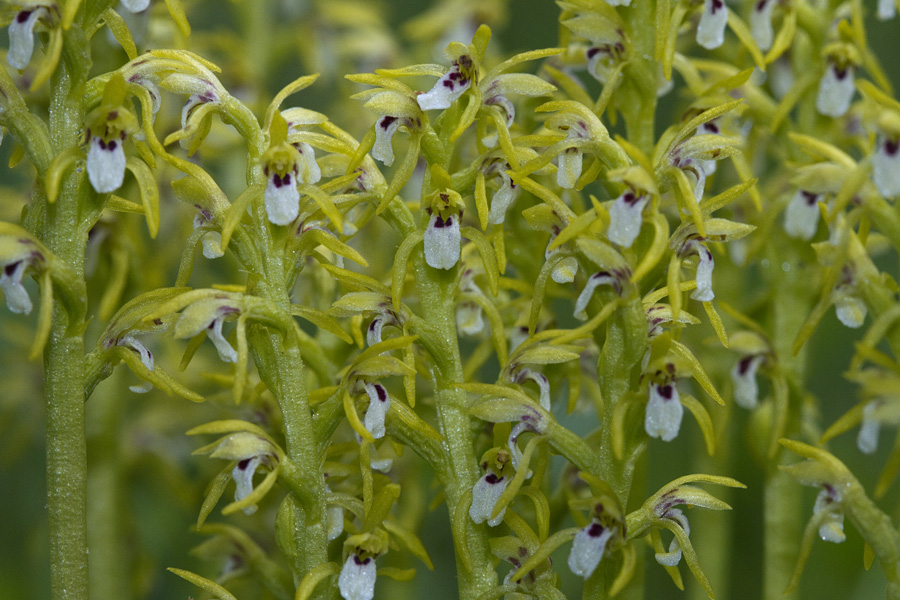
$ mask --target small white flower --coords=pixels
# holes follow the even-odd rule
[[[531,380],[538,385],[540,392],[539,404],[547,411],[551,410],[550,401],[550,388],[549,383],[545,375],[537,371],[527,368],[519,368],[515,374],[514,379],[517,383],[521,383],[527,380]]]
[[[496,474],[489,470],[484,476],[477,481],[473,487],[472,503],[469,512],[471,519],[477,524],[487,521],[489,526],[494,527],[501,523],[505,514],[505,507],[494,519],[489,518],[500,496],[509,484],[509,479],[501,475]]]
[[[332,505],[327,508],[326,515],[326,534],[329,542],[338,538],[343,532],[344,528],[343,509],[337,505]],[[326,483],[325,488],[326,493],[331,493],[332,491]]]
[[[30,314],[33,307],[31,300],[22,282],[25,271],[30,264],[29,257],[25,255],[13,256],[10,262],[0,265],[0,286],[5,296],[7,306],[10,311],[17,314]]]
[[[252,456],[238,461],[232,471],[232,478],[235,483],[235,495],[234,497],[236,502],[243,500],[251,494],[253,490],[253,477],[257,468],[261,463],[261,458],[258,456]],[[254,514],[258,508],[255,504],[242,508],[244,514],[249,515]]]
[[[818,205],[821,196],[804,190],[798,190],[789,203],[785,212],[784,223],[785,232],[793,238],[808,241],[814,236],[817,231],[820,213]]]
[[[819,113],[825,116],[836,117],[841,117],[848,111],[855,91],[854,76],[854,67],[849,65],[842,69],[833,63],[829,62],[819,84],[816,107]]]
[[[371,600],[374,596],[374,589],[376,578],[375,558],[369,555],[364,560],[355,553],[351,553],[343,565],[338,581],[339,589],[343,600]]]
[[[574,312],[574,316],[580,320],[586,320],[587,316],[585,311],[591,299],[596,288],[602,285],[611,285],[618,294],[621,288],[619,278],[614,274],[605,271],[601,271],[593,274],[588,280],[584,288],[576,301]]]
[[[814,517],[821,515],[822,521],[819,527],[819,534],[822,540],[834,543],[842,543],[846,538],[843,529],[844,514],[840,509],[841,496],[839,491],[835,488],[826,484],[817,496],[813,511]]]
[[[867,307],[864,301],[851,293],[847,292],[836,292],[835,307],[836,311],[836,315],[842,324],[849,328],[855,329],[861,327],[865,320],[867,313]]]
[[[9,50],[7,54],[7,63],[12,67],[19,70],[25,69],[30,61],[34,47],[33,30],[38,20],[49,16],[48,9],[42,6],[35,7],[31,6],[19,11],[9,26],[8,32],[9,38]]]
[[[756,374],[759,368],[765,361],[764,355],[757,354],[743,357],[736,363],[731,372],[731,376],[733,387],[733,396],[736,403],[743,408],[750,410],[756,408],[758,401],[758,385],[756,379]]]
[[[707,49],[715,49],[722,45],[724,38],[724,31],[727,24],[728,12],[723,0],[705,0],[704,7],[698,26],[696,38],[698,44]]]
[[[680,402],[680,396],[676,386],[672,383],[661,385],[652,382],[649,386],[649,400],[646,407],[645,418],[645,430],[650,437],[658,438],[666,442],[673,440],[678,435],[683,415],[683,408]]]
[[[770,49],[772,45],[774,34],[772,23],[772,14],[778,0],[758,0],[754,4],[750,17],[750,22],[752,35],[760,50],[764,52]]]
[[[418,95],[416,99],[421,110],[446,109],[472,85],[472,78],[468,75],[474,67],[471,58],[464,54],[456,61],[448,72],[438,80],[429,92]]]
[[[225,319],[238,313],[238,309],[215,298],[197,301],[183,312],[175,326],[176,337],[183,338],[193,337],[206,329],[207,336],[216,347],[220,360],[226,362],[237,363],[237,353],[224,336],[222,330]]]
[[[94,189],[99,193],[110,193],[121,187],[124,177],[126,162],[123,143],[125,135],[122,131],[120,139],[112,139],[106,142],[101,136],[91,135],[90,144],[86,164],[89,179]]]
[[[590,577],[602,559],[608,542],[614,533],[614,529],[610,527],[605,527],[595,518],[575,535],[572,548],[568,558],[568,566],[573,573],[586,579]]]
[[[894,18],[897,13],[897,9],[896,0],[878,0],[877,9],[877,16],[879,20],[888,20]]]
[[[880,422],[876,415],[878,405],[877,401],[871,401],[864,406],[862,417],[861,424],[857,440],[857,445],[860,451],[866,454],[872,454],[877,450],[878,440],[880,429]]]
[[[557,283],[564,284],[573,282],[578,271],[578,264],[577,259],[573,256],[568,256],[556,263],[551,272],[551,279]],[[550,247],[557,236],[557,233],[552,233],[545,250],[545,260],[548,260],[555,254],[562,251],[561,248],[550,249]]]
[[[373,438],[379,439],[385,436],[385,421],[386,415],[390,407],[390,397],[385,388],[380,384],[375,384],[367,382],[363,384],[370,401],[370,402],[364,418],[364,426],[371,433]]]
[[[651,198],[647,195],[638,195],[632,190],[628,190],[617,198],[609,209],[610,223],[607,236],[610,241],[625,248],[630,248],[640,231],[642,223],[642,211]]]
[[[878,138],[876,151],[872,159],[873,169],[873,180],[879,192],[886,199],[892,199],[900,195],[900,137],[889,137],[882,134]]]
[[[460,225],[461,213],[450,213],[445,219],[436,211],[431,214],[427,228],[424,234],[424,251],[427,264],[433,268],[440,269],[451,269],[456,265],[459,259],[461,240]]]

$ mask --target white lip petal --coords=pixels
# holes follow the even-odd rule
[[[371,152],[372,157],[380,161],[386,166],[391,166],[394,160],[394,155],[392,145],[392,138],[401,125],[401,119],[391,116],[384,116],[377,121],[375,125],[375,141]]]
[[[877,16],[879,20],[886,20],[894,18],[896,16],[897,12],[896,0],[878,0],[877,9]]]
[[[756,373],[764,361],[764,356],[760,355],[752,355],[744,357],[736,363],[731,372],[731,377],[733,385],[733,396],[736,403],[743,408],[750,410],[756,408],[758,401],[758,385],[756,379]]]
[[[615,287],[616,281],[615,277],[606,272],[599,272],[593,274],[588,280],[577,300],[574,309],[574,316],[580,320],[586,320],[587,316],[585,310],[593,295],[596,288],[602,285],[611,285]]]
[[[582,152],[579,148],[571,147],[564,150],[558,158],[557,184],[564,189],[573,189],[582,172]]]
[[[9,50],[7,54],[7,63],[15,69],[22,70],[26,68],[33,54],[34,44],[33,30],[39,18],[48,14],[46,8],[38,7],[20,11],[10,24],[8,29],[9,41]]]
[[[121,187],[124,177],[126,162],[122,140],[111,140],[107,143],[97,136],[92,136],[86,162],[88,177],[94,189],[99,193],[110,193]]]
[[[820,212],[818,206],[820,196],[803,190],[798,190],[788,205],[784,216],[784,228],[787,234],[794,238],[809,241],[816,233],[818,226]]]
[[[777,0],[760,0],[755,3],[750,16],[750,22],[752,35],[760,50],[764,52],[770,49],[773,41],[774,35],[772,24],[772,16]]]
[[[350,553],[343,566],[338,580],[338,584],[341,595],[344,600],[371,600],[374,596],[374,588],[377,574],[374,557],[360,558],[356,553]]]
[[[312,184],[317,183],[321,178],[321,171],[315,159],[315,152],[311,145],[305,142],[300,142],[297,146],[298,153],[300,154],[299,172],[297,175],[299,182],[303,183]]]
[[[424,251],[427,264],[433,268],[440,269],[451,269],[458,263],[460,253],[461,237],[458,214],[451,214],[445,220],[436,212],[431,215],[428,226],[424,234]]]
[[[390,397],[385,388],[379,384],[365,383],[364,387],[370,400],[369,406],[364,417],[364,426],[372,435],[376,440],[385,436],[385,418],[390,406]]]
[[[723,0],[705,0],[704,10],[698,25],[696,40],[703,47],[707,49],[715,49],[722,45],[724,38],[724,31],[727,24],[728,12]]]
[[[224,362],[236,363],[238,357],[236,352],[223,335],[222,329],[223,327],[223,319],[220,318],[213,321],[208,332],[208,336],[216,348],[220,359]]]
[[[518,195],[518,187],[513,187],[511,179],[505,173],[501,173],[501,177],[503,182],[491,199],[489,217],[489,223],[491,225],[504,223],[507,210],[509,206],[515,199]]]
[[[473,521],[478,524],[487,521],[489,526],[494,527],[502,522],[505,511],[505,507],[495,518],[489,519],[500,496],[509,484],[508,479],[489,472],[477,481],[473,488],[472,502],[469,513]]]
[[[848,328],[860,328],[865,320],[867,312],[867,306],[863,300],[847,293],[839,295],[835,302],[836,314],[837,318]]]
[[[818,112],[824,116],[839,117],[843,116],[849,109],[855,89],[854,78],[854,69],[849,66],[840,72],[833,64],[829,64],[820,81],[816,104]]]
[[[712,287],[712,276],[714,268],[714,260],[710,251],[704,245],[697,243],[697,251],[699,260],[695,277],[696,283],[696,289],[691,293],[691,298],[702,302],[707,302],[714,299],[714,293]]]
[[[269,179],[264,195],[266,210],[269,221],[277,225],[287,225],[297,218],[299,211],[299,193],[297,189],[294,174],[290,172],[286,173],[283,178],[273,172]]]
[[[33,306],[27,291],[22,283],[24,272],[28,265],[25,259],[6,265],[0,269],[0,286],[5,296],[7,306],[12,313],[29,315]]]
[[[873,172],[873,180],[879,192],[885,199],[892,199],[900,195],[900,139],[888,139],[880,135],[875,154],[872,158]]]
[[[568,566],[573,573],[586,579],[591,576],[603,557],[607,543],[613,534],[613,528],[604,528],[595,519],[580,531],[575,535],[568,559]]]
[[[252,493],[253,489],[253,477],[257,468],[262,460],[255,456],[251,458],[239,461],[232,470],[232,477],[235,483],[236,488],[234,497],[236,502],[241,501]],[[243,512],[247,515],[255,513],[257,509],[256,504],[243,508]]]
[[[680,402],[680,394],[673,383],[665,385],[650,384],[649,389],[649,398],[645,414],[645,431],[651,437],[660,439],[666,442],[673,440],[678,435],[683,415],[683,408]]]
[[[864,408],[860,428],[857,439],[857,445],[860,451],[866,454],[873,454],[877,449],[880,427],[880,423],[875,414],[877,407],[877,402],[869,402]]]
[[[642,223],[642,212],[649,200],[649,196],[637,196],[632,192],[626,192],[617,198],[609,209],[610,223],[607,236],[610,241],[626,248],[630,248],[640,231]]]

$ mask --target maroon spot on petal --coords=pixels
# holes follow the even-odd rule
[[[720,130],[719,129],[717,125],[711,122],[707,122],[709,123],[704,124],[704,129],[709,132],[713,134],[718,134]]]
[[[291,177],[290,173],[286,173],[283,177],[282,180],[282,185],[290,185],[291,183]]]
[[[283,184],[282,180],[279,174],[274,172],[273,176],[272,181],[276,188],[280,188]]]
[[[836,76],[838,80],[843,80],[846,76],[848,72],[848,69],[844,68],[839,68],[836,66],[833,67],[835,75]]]
[[[268,178],[269,172],[269,168],[267,164],[265,167],[264,165],[264,173]]]
[[[107,120],[110,121],[115,120],[118,116],[118,112],[115,110],[109,112],[107,116]]]
[[[18,13],[18,14],[16,19],[18,23],[24,23],[29,17],[33,11],[31,10],[23,10]]]
[[[598,523],[592,523],[590,527],[587,532],[588,535],[595,538],[600,536],[604,530],[603,526]]]
[[[157,318],[153,320],[153,323],[158,326],[158,325],[162,325],[162,320],[161,318]]]
[[[755,6],[755,10],[759,12],[763,11],[766,5],[768,0],[759,0]]]
[[[493,473],[489,473],[484,477],[486,482],[492,485],[499,483],[503,480],[503,477],[500,477]]]
[[[755,356],[747,356],[741,359],[738,364],[738,372],[741,376],[745,375],[749,368]]]
[[[801,193],[804,199],[808,206],[813,206],[817,202],[818,196],[817,194],[802,190]]]
[[[443,228],[445,227],[445,223],[441,216],[437,214],[436,220],[435,218],[434,228],[439,229]]]
[[[714,14],[719,10],[723,8],[725,3],[721,0],[713,0],[711,4],[711,13]]]
[[[601,51],[598,47],[592,47],[587,50],[586,55],[588,59],[592,59],[595,56]]]
[[[4,273],[8,276],[12,276],[18,265],[21,261],[19,261],[9,264],[4,267]]]
[[[889,140],[885,141],[884,148],[886,154],[890,156],[896,155],[900,149],[900,137],[896,140]]]
[[[673,394],[672,385],[666,385],[664,386],[658,386],[658,394],[665,400],[671,400]]]
[[[623,200],[627,205],[632,206],[636,203],[639,198],[637,195],[632,192],[628,192],[623,195]]]
[[[461,79],[462,76],[460,72],[456,71],[452,72],[451,71],[448,75],[449,80],[454,81]]]
[[[239,469],[243,471],[247,468],[249,464],[251,459],[244,459],[240,461],[239,460],[238,465],[237,465]]]
[[[454,89],[455,85],[453,81],[448,79],[443,81],[442,85],[447,88],[452,92]]]
[[[444,225],[448,227],[452,226],[453,224],[453,218],[452,216],[448,216],[448,218],[444,221]]]
[[[383,402],[387,400],[387,395],[386,391],[384,387],[380,385],[375,385],[377,396],[379,401]]]
[[[397,118],[392,116],[385,116],[379,121],[379,125],[382,129],[387,130],[393,122],[397,120]]]
[[[106,149],[111,152],[115,150],[117,147],[117,142],[114,140],[110,140],[107,145]]]

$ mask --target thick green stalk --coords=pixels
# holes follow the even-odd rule
[[[480,476],[480,471],[473,447],[473,438],[466,393],[456,387],[456,383],[463,381],[463,371],[457,339],[454,296],[457,283],[455,270],[439,271],[426,265],[423,254],[419,253],[414,256],[416,275],[424,321],[430,325],[435,338],[442,344],[442,352],[433,357],[437,367],[435,371],[435,398],[444,444],[443,463],[434,466],[443,485],[453,531],[467,531],[466,538],[458,543],[467,547],[472,563],[472,572],[467,571],[461,562],[457,559],[457,576],[459,588],[459,598],[464,600],[477,598],[497,584],[488,542],[487,524],[476,525],[469,520],[467,512],[463,518],[468,522],[461,524],[456,523],[455,511],[463,495],[471,489]]]
[[[69,315],[57,301],[54,306],[50,336],[44,354],[47,449],[47,498],[50,538],[51,591],[53,600],[88,599],[88,569],[86,513],[87,461],[85,426],[85,397],[84,314]],[[87,228],[83,222],[80,209],[86,202],[87,191],[77,174],[71,174],[65,183],[55,204],[48,204],[44,198],[32,205],[32,211],[44,210],[42,240],[55,255],[73,269],[81,289],[68,291],[87,300],[84,285],[84,251],[87,239]],[[67,63],[61,62],[52,80],[50,133],[54,149],[58,153],[75,141],[82,122],[80,98],[84,80],[69,73]]]

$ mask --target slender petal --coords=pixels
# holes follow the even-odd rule
[[[699,260],[695,277],[696,281],[696,289],[691,293],[691,298],[698,301],[707,302],[714,299],[714,293],[712,289],[712,276],[714,268],[714,260],[712,254],[706,247],[701,244],[697,243],[697,251]]]
[[[580,320],[587,320],[586,310],[587,306],[591,299],[596,288],[602,285],[612,285],[615,289],[619,285],[615,276],[607,272],[603,271],[594,274],[589,278],[584,288],[576,301],[574,312],[574,316]]]
[[[504,223],[507,210],[509,206],[516,198],[519,192],[519,188],[513,184],[511,178],[504,171],[500,171],[500,175],[502,183],[491,199],[489,217],[489,224],[495,225]]]
[[[576,147],[569,147],[562,152],[558,158],[557,184],[564,189],[570,189],[574,188],[576,182],[581,175],[582,169],[582,151]]]

